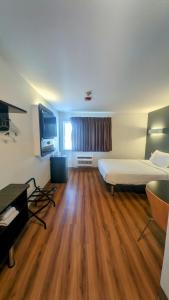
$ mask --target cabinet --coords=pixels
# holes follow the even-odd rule
[[[4,212],[9,206],[14,206],[19,212],[19,213],[8,226],[0,226],[0,264],[5,261],[8,257],[10,258],[9,265],[11,268],[14,264],[14,261],[13,256],[11,256],[12,251],[11,250],[16,240],[23,229],[28,220],[28,216],[27,193],[27,185],[23,184],[11,184],[6,187],[0,191],[0,214]]]
[[[67,158],[64,156],[54,156],[56,157],[51,157],[50,160],[51,179],[51,182],[54,183],[66,183],[68,178]]]

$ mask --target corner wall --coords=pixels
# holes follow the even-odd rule
[[[8,144],[4,144],[2,135],[0,133],[0,189],[11,183],[23,183],[31,177],[35,177],[39,185],[43,186],[47,183],[50,178],[49,159],[43,159],[35,157],[33,151],[33,143],[32,120],[31,105],[40,102],[46,104],[42,98],[26,83],[22,77],[18,74],[0,57],[0,99],[8,102],[26,110],[27,110],[27,114],[10,114],[11,119],[19,130],[19,135],[16,139],[16,143],[10,142]]]

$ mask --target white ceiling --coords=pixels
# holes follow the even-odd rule
[[[139,112],[148,111],[162,106],[169,105],[169,0],[4,0],[0,1],[0,52],[10,60],[27,81],[49,100],[56,102],[56,107],[61,110],[77,110],[130,112],[135,111]],[[92,102],[84,102],[85,90],[93,89],[94,96]]]

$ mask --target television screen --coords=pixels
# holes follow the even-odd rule
[[[43,138],[49,139],[47,138],[52,138],[56,137],[56,117],[52,116],[50,117],[46,117],[44,118],[43,127]]]
[[[41,138],[46,139],[51,139],[57,136],[57,127],[56,118],[54,114],[49,110],[43,106],[41,105],[39,105],[40,123]]]

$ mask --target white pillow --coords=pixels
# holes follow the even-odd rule
[[[169,166],[169,153],[158,151],[160,150],[155,150],[152,154],[150,158],[150,161],[154,164],[160,167],[161,167],[165,168]]]
[[[149,160],[151,161],[155,156],[157,152],[158,153],[159,150],[155,150],[154,152],[151,152],[151,155]]]

